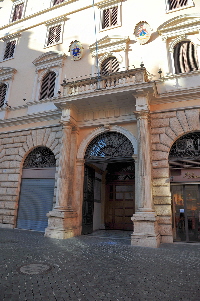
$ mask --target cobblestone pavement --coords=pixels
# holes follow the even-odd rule
[[[188,244],[184,243],[164,244],[157,249],[130,246],[130,233],[100,231],[88,236],[82,236],[64,240],[45,238],[42,233],[20,230],[12,230],[0,229],[1,261],[0,278],[1,282],[0,293],[0,301],[36,300],[61,301],[75,300],[80,301],[115,301],[119,300],[132,301],[157,300],[168,301],[200,301],[200,244]]]

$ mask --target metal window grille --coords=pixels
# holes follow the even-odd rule
[[[169,0],[169,10],[171,10],[185,6],[188,4],[188,0]]]
[[[50,98],[54,96],[55,81],[56,77],[56,76],[55,72],[48,72],[43,78],[41,86],[40,97],[40,101],[41,99]]]
[[[47,46],[50,45],[54,44],[59,42],[61,38],[61,25],[56,25],[58,26],[54,26],[49,29],[49,35],[48,37]]]
[[[109,133],[104,133],[99,135],[95,138],[92,140],[87,149],[85,155],[85,159],[91,159],[100,158],[104,159],[119,158],[125,158],[129,157],[131,158],[134,153],[134,149],[131,142],[130,141],[127,137],[120,133],[116,132],[107,132]]]
[[[101,67],[101,71],[102,75],[106,75],[111,73],[118,72],[119,68],[119,64],[116,58],[117,57],[110,57],[106,59],[102,62]]]
[[[7,42],[6,46],[3,60],[10,58],[12,58],[14,54],[16,44],[16,40],[8,42]]]
[[[103,29],[108,27],[117,25],[118,23],[118,6],[115,6],[117,7],[113,7],[108,9],[103,10],[103,18],[102,27]]]
[[[65,1],[63,0],[54,0],[53,5],[53,6],[61,3]]]
[[[24,3],[23,3],[16,5],[14,11],[13,17],[12,20],[13,22],[22,18],[23,9],[24,7]]]
[[[196,53],[195,48],[192,42],[188,41],[184,41],[179,43],[174,47],[174,60],[175,72],[176,74],[194,71],[197,70],[198,70],[198,65]]]
[[[0,84],[0,107],[2,107],[4,105],[5,101],[6,94],[7,86],[6,84],[2,84],[1,86]]]
[[[56,161],[55,157],[53,153],[49,148],[45,147],[36,147],[34,150],[29,153],[24,162],[23,168],[27,169],[28,168],[40,168],[51,167],[55,167],[56,165]]]

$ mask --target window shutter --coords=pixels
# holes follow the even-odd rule
[[[174,48],[174,62],[175,72],[176,74],[194,71],[197,70],[198,70],[198,66],[195,48],[192,42],[190,41],[185,41],[178,43]]]
[[[169,10],[171,10],[181,7],[186,6],[188,4],[188,0],[169,0]]]
[[[102,28],[106,28],[112,26],[117,25],[118,21],[118,6],[115,6],[117,7],[113,7],[108,9],[103,10],[103,17]]]
[[[22,14],[24,5],[24,3],[23,3],[16,5],[15,8],[12,21],[14,21],[18,20],[22,18]]]
[[[60,41],[61,35],[61,25],[59,25],[57,26],[51,27],[49,30],[49,35],[48,39],[47,46],[50,45],[55,44],[53,43],[58,43]]]
[[[6,94],[7,86],[6,84],[2,84],[1,86],[0,84],[0,107],[2,107],[4,105],[5,101]]]
[[[55,72],[50,72],[46,74],[43,79],[42,82],[40,96],[40,101],[41,99],[50,98],[54,96],[55,81],[56,77],[56,76]]]
[[[119,64],[116,58],[117,57],[110,57],[103,61],[103,62],[101,66],[101,73],[104,75],[108,75],[110,73],[118,72],[119,68]]]
[[[13,57],[16,43],[16,40],[8,42],[7,42],[5,51],[3,60],[10,58],[11,58]]]
[[[54,0],[53,5],[53,6],[61,3],[65,1],[63,0]]]

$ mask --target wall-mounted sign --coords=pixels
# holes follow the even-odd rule
[[[141,22],[140,22],[136,25],[134,33],[137,39],[137,40],[140,44],[144,44],[148,42],[151,36],[151,29],[148,23],[143,21]]]
[[[75,40],[76,41],[72,41],[69,47],[69,51],[71,56],[73,60],[80,60],[82,56],[83,50],[82,44],[79,41]]]

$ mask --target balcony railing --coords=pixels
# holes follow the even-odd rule
[[[138,69],[134,69],[113,73],[112,73],[108,75],[101,75],[96,77],[92,77],[74,81],[67,82],[66,80],[63,80],[63,83],[61,85],[63,88],[63,95],[64,97],[76,95],[81,94],[89,93],[100,90],[107,89],[111,89],[129,86],[143,83],[148,82],[148,78],[147,73],[145,68],[136,68]]]

